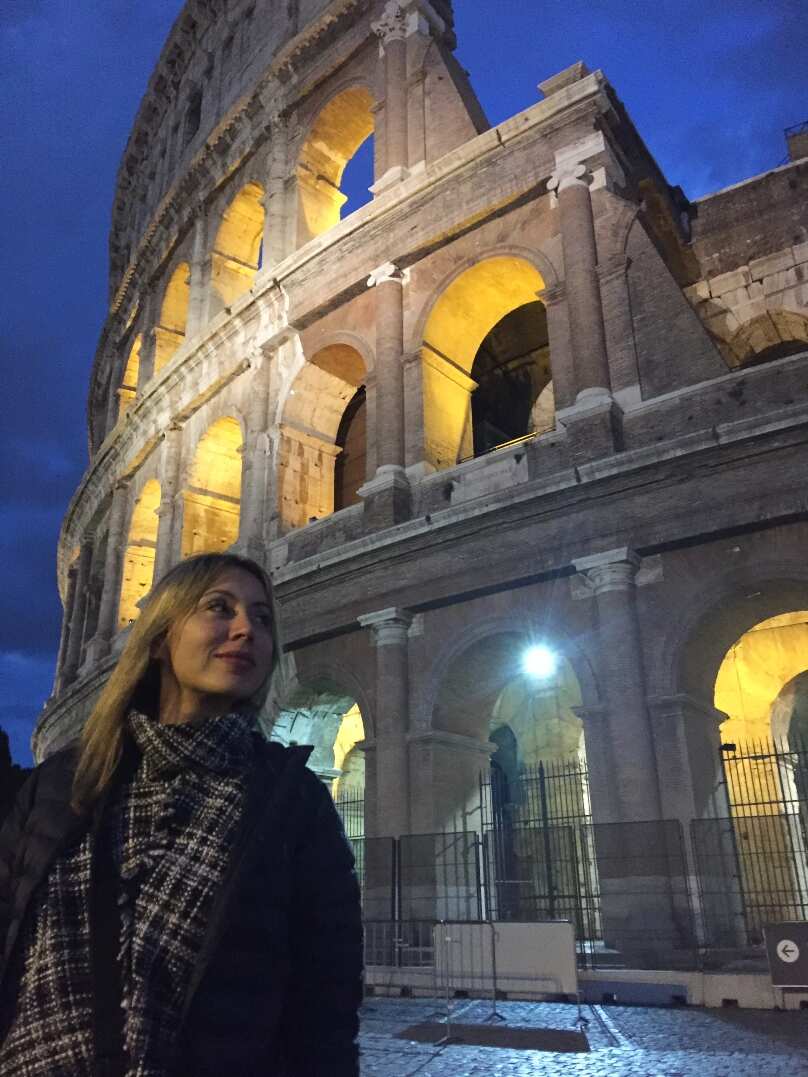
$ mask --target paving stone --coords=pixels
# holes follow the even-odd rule
[[[441,1000],[372,999],[362,1012],[362,1077],[533,1077],[545,1074],[560,1077],[754,1077],[797,1077],[808,1074],[808,1012],[645,1008],[581,1006],[565,1004],[514,1002],[497,1002],[497,1013],[510,1026],[575,1030],[583,1027],[589,1040],[590,1053],[574,1054],[448,1044],[440,1047],[394,1039],[404,1028],[446,1013]],[[466,1025],[491,1023],[491,1001],[469,1000],[452,1006],[452,1019]]]

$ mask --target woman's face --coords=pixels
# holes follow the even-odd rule
[[[164,722],[182,722],[225,713],[257,691],[268,675],[272,664],[273,646],[271,611],[265,590],[259,580],[247,571],[232,567],[224,571],[201,597],[196,607],[186,619],[173,625],[156,655],[161,667],[160,720]]]

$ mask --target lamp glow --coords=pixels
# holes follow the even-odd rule
[[[555,673],[558,662],[558,656],[545,645],[537,644],[527,649],[522,658],[524,672],[535,679],[547,679]]]

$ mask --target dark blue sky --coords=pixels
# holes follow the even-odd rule
[[[6,570],[0,633],[0,723],[9,731],[16,760],[30,763],[28,742],[35,718],[51,688],[61,613],[55,582],[55,549],[61,519],[87,462],[85,408],[89,370],[105,310],[108,226],[115,173],[139,101],[168,30],[182,5],[177,0],[7,0],[0,7],[0,151],[0,203],[3,207],[0,366],[4,398],[0,442],[0,558]],[[497,123],[538,100],[536,84],[579,58],[606,73],[671,183],[679,183],[692,199],[783,163],[786,152],[782,128],[808,119],[808,4],[801,0],[456,0],[459,53],[491,121]]]

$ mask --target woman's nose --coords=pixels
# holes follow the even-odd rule
[[[230,633],[232,638],[253,638],[254,634],[254,626],[251,618],[247,611],[238,611],[231,622],[230,627]]]

